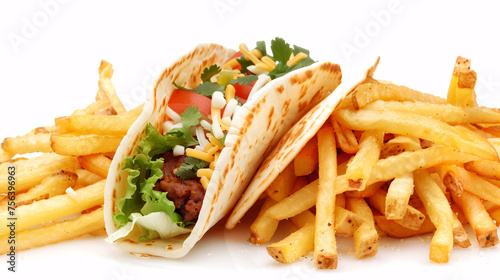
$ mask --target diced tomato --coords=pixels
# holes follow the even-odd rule
[[[256,82],[256,81],[253,82],[248,85],[249,86],[242,84],[236,83],[232,86],[235,88],[235,95],[246,100],[247,100],[250,93],[252,89]]]
[[[168,104],[171,109],[180,115],[182,113],[190,106],[194,106],[198,107],[199,112],[208,117],[211,112],[211,99],[207,97],[200,94],[185,90],[175,89],[173,92]]]
[[[243,54],[239,51],[235,53],[232,57],[227,60],[224,64],[232,60],[232,59],[241,57]],[[233,70],[240,70],[242,69],[241,66],[242,65],[238,65],[234,67]]]

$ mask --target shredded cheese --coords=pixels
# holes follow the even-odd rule
[[[288,61],[286,65],[290,67],[294,65],[300,61],[301,60],[305,58],[307,58],[307,54],[303,53],[304,52],[299,52],[297,55],[290,59]]]
[[[249,94],[248,99],[247,101],[251,100],[252,97],[254,93],[261,89],[264,85],[268,83],[271,79],[268,75],[263,74],[258,76],[258,79]]]
[[[269,72],[265,70],[257,68],[256,66],[252,65],[251,65],[247,67],[248,70],[253,73],[257,75],[266,74],[270,73]]]
[[[213,144],[209,142],[205,147],[203,151],[206,152],[210,149],[216,146],[214,145]]]
[[[204,176],[200,178],[200,182],[205,190],[208,188],[209,182],[210,180],[206,177]]]
[[[209,179],[210,179],[213,174],[213,170],[212,170],[208,168],[204,168],[202,169],[198,169],[197,172],[197,176],[200,177],[205,177]]]
[[[174,128],[180,128],[184,125],[183,124],[182,122],[176,124],[175,125],[173,121],[166,121],[163,125],[163,131],[164,133],[168,132]]]
[[[203,127],[199,126],[197,126],[196,129],[196,136],[199,143],[202,148],[205,148],[206,145],[209,144],[209,141],[207,140],[205,136]]]
[[[225,126],[230,127],[232,122],[230,117],[223,117],[221,120],[221,124],[223,124]]]
[[[223,149],[224,147],[224,145],[217,139],[212,135],[209,135],[208,140],[209,138],[210,143],[214,144],[214,145],[219,147],[219,149]]]
[[[252,49],[251,52],[257,59],[261,59],[262,57],[262,52],[261,54],[260,50],[256,49]],[[250,59],[245,59],[248,60]]]
[[[223,114],[223,119],[227,117],[231,118],[232,117],[236,107],[238,104],[237,100],[235,99],[231,99],[227,104]]]
[[[185,151],[185,148],[184,147],[180,145],[176,145],[173,150],[173,156],[179,156],[184,155]]]
[[[182,121],[182,120],[179,114],[178,114],[170,108],[167,105],[166,110],[166,115],[176,124]]]
[[[215,91],[213,94],[212,99],[212,106],[218,109],[223,109],[226,104],[226,100],[223,93],[219,91]]]
[[[210,131],[211,131],[212,127],[212,125],[208,122],[206,120],[202,120],[201,119],[200,124],[205,130]]]
[[[225,95],[225,99],[227,103],[228,103],[235,98],[235,89],[233,85],[229,84],[226,86]]]
[[[255,67],[258,69],[263,70],[269,72],[271,72],[274,68],[267,64],[262,62],[257,62],[259,63],[255,63]]]
[[[211,162],[214,160],[214,156],[210,155],[206,153],[205,152],[190,148],[187,148],[186,150],[186,154],[187,156],[196,158],[207,162]]]
[[[68,187],[65,191],[71,198],[75,200],[79,200],[78,195],[74,190],[72,187]]]
[[[215,115],[214,119],[213,120],[212,127],[212,131],[214,135],[217,139],[220,139],[224,137],[224,135],[223,131],[219,122],[219,115]]]
[[[236,58],[232,59],[225,64],[224,65],[222,68],[223,70],[228,69],[233,69],[235,67],[239,65],[239,64]]]
[[[261,61],[252,53],[248,50],[247,46],[243,43],[242,42],[239,46],[239,49],[242,54],[243,52],[243,56],[244,54],[246,59],[247,58],[251,60],[254,64],[261,63]]]
[[[219,149],[217,146],[215,146],[211,148],[206,151],[207,154],[210,155],[215,155],[216,152],[220,150]]]
[[[274,67],[278,66],[277,65],[276,62],[269,57],[267,56],[261,58],[262,62],[270,66],[274,69]]]

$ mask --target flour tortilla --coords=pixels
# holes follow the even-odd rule
[[[357,86],[373,76],[379,61],[378,57],[375,63],[367,69],[361,77],[357,77],[350,82],[344,82],[330,95],[324,100],[308,112],[283,136],[274,150],[269,155],[262,164],[256,173],[253,179],[236,205],[226,222],[226,229],[233,229],[244,215],[258,199],[261,195],[276,178],[293,160],[310,139],[314,136],[330,116],[343,99],[351,93]]]
[[[272,81],[256,92],[250,101],[243,105],[233,118],[232,124],[225,141],[225,147],[221,153],[208,186],[198,220],[191,233],[167,239],[161,239],[138,242],[140,234],[118,240],[114,243],[120,248],[140,256],[158,256],[172,258],[178,258],[186,255],[195,244],[210,228],[227,214],[238,200],[260,164],[290,127],[308,111],[334,91],[341,81],[341,70],[337,64],[327,63],[316,63],[310,66],[293,72]],[[105,192],[104,217],[108,235],[113,234],[117,229],[111,217],[117,210],[117,202],[125,195],[127,187],[127,171],[121,170],[123,159],[134,155],[138,144],[143,136],[147,123],[151,123],[162,134],[162,125],[168,118],[165,112],[166,106],[174,88],[173,83],[182,75],[189,75],[184,87],[193,88],[201,83],[200,76],[204,68],[214,64],[221,65],[236,52],[218,45],[200,45],[164,71],[146,101],[143,112],[126,135],[116,153],[109,172]]]

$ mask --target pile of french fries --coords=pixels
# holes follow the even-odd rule
[[[142,105],[128,112],[117,95],[111,80],[113,69],[110,63],[102,60],[99,70],[98,90],[95,101],[82,110],[76,110],[71,116],[56,118],[53,126],[36,128],[24,135],[5,139],[1,144],[0,155],[0,225],[0,255],[8,253],[11,245],[7,241],[9,235],[8,220],[15,212],[16,222],[16,250],[20,251],[68,240],[87,234],[102,235],[104,228],[103,210],[105,181],[114,153],[131,125],[142,111]],[[15,166],[15,200],[12,192],[9,195],[8,166]],[[28,158],[22,156],[28,154]]]
[[[312,252],[315,266],[321,269],[337,268],[338,262],[336,236],[353,237],[356,258],[363,259],[376,256],[380,237],[405,238],[432,233],[429,258],[432,262],[445,263],[449,261],[453,246],[469,247],[472,243],[464,228],[467,223],[474,229],[478,246],[484,248],[499,244],[497,226],[500,221],[500,163],[498,155],[500,148],[500,110],[478,107],[474,90],[477,73],[470,69],[470,60],[458,57],[449,88],[447,100],[404,87],[369,78],[346,97],[323,126],[268,188],[260,212],[250,228],[251,234],[249,241],[256,244],[269,244],[281,220],[289,219],[298,229],[282,240],[267,246],[268,254],[280,263],[290,263]]]

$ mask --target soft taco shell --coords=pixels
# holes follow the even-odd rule
[[[172,238],[138,242],[139,236],[119,240],[114,243],[124,250],[140,255],[149,255],[173,258],[185,256],[198,240],[233,207],[260,164],[290,127],[308,111],[331,93],[340,84],[341,76],[340,66],[332,63],[316,63],[306,68],[300,69],[270,82],[256,93],[254,97],[241,108],[233,118],[232,125],[226,138],[225,147],[221,152],[206,192],[198,220],[191,233]],[[163,72],[145,104],[144,111],[131,128],[118,149],[111,165],[105,191],[105,202],[104,209],[107,234],[113,234],[117,229],[112,219],[118,200],[125,195],[127,184],[127,171],[121,170],[124,158],[134,155],[136,148],[144,133],[147,123],[151,124],[162,133],[162,125],[167,119],[165,108],[174,89],[173,82],[181,75],[189,74],[185,87],[193,88],[201,82],[200,77],[203,69],[213,64],[221,65],[236,52],[218,45],[209,44],[199,46],[183,57]]]
[[[344,98],[360,84],[373,76],[379,61],[378,57],[375,63],[366,70],[361,77],[356,77],[352,81],[344,82],[330,95],[301,118],[281,139],[275,148],[264,161],[255,174],[253,179],[238,202],[227,220],[226,225],[226,229],[233,229],[243,216],[258,199],[267,188],[276,178],[293,160],[310,139],[314,136]]]

